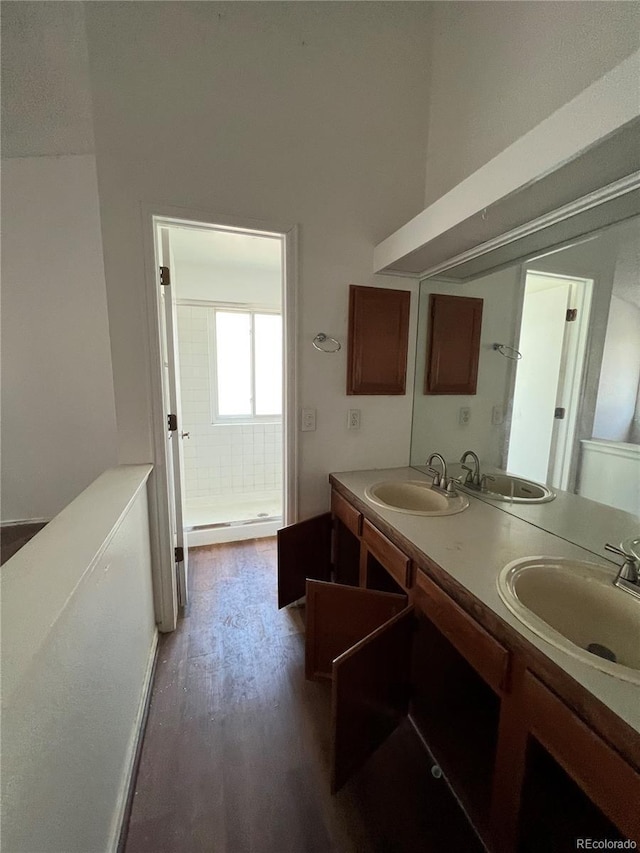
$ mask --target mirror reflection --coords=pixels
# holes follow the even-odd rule
[[[479,456],[481,473],[501,470],[564,492],[574,493],[638,517],[640,513],[640,216],[589,235],[569,246],[553,250],[463,284],[442,279],[423,280],[420,287],[418,339],[410,465],[424,470],[427,457],[435,450],[443,454],[454,471],[471,481],[474,475],[455,465],[469,448]],[[425,394],[429,295],[433,293],[483,298],[483,309],[476,395]],[[522,513],[516,504],[499,508]]]

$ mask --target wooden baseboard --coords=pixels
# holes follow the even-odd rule
[[[156,630],[145,677],[140,707],[138,712],[135,739],[130,754],[127,783],[123,788],[119,811],[119,818],[116,825],[118,827],[114,835],[117,839],[117,843],[114,848],[115,853],[124,853],[126,844],[136,785],[145,733],[149,715],[153,685],[157,666],[159,645],[159,636]]]

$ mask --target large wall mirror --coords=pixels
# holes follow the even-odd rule
[[[420,288],[418,341],[410,465],[423,470],[430,452],[443,454],[455,475],[462,452],[471,449],[479,456],[482,470],[500,469],[599,502],[630,536],[640,525],[640,266],[640,216],[584,236],[568,245],[539,252],[532,257],[464,283],[435,279],[422,280]],[[472,296],[484,299],[478,380],[476,396],[424,394],[429,295],[433,293]],[[571,512],[561,500],[545,505],[495,504],[500,508],[553,531],[562,513]],[[589,548],[588,534],[563,518],[562,535]]]

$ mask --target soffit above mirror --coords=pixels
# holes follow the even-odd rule
[[[640,212],[640,54],[639,50],[502,152],[375,247],[374,272],[423,278],[435,275],[463,281],[552,245],[558,244]]]

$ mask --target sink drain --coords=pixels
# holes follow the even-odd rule
[[[607,647],[598,643],[590,643],[586,648],[587,651],[604,659],[613,662],[617,662],[617,658],[615,653]]]

